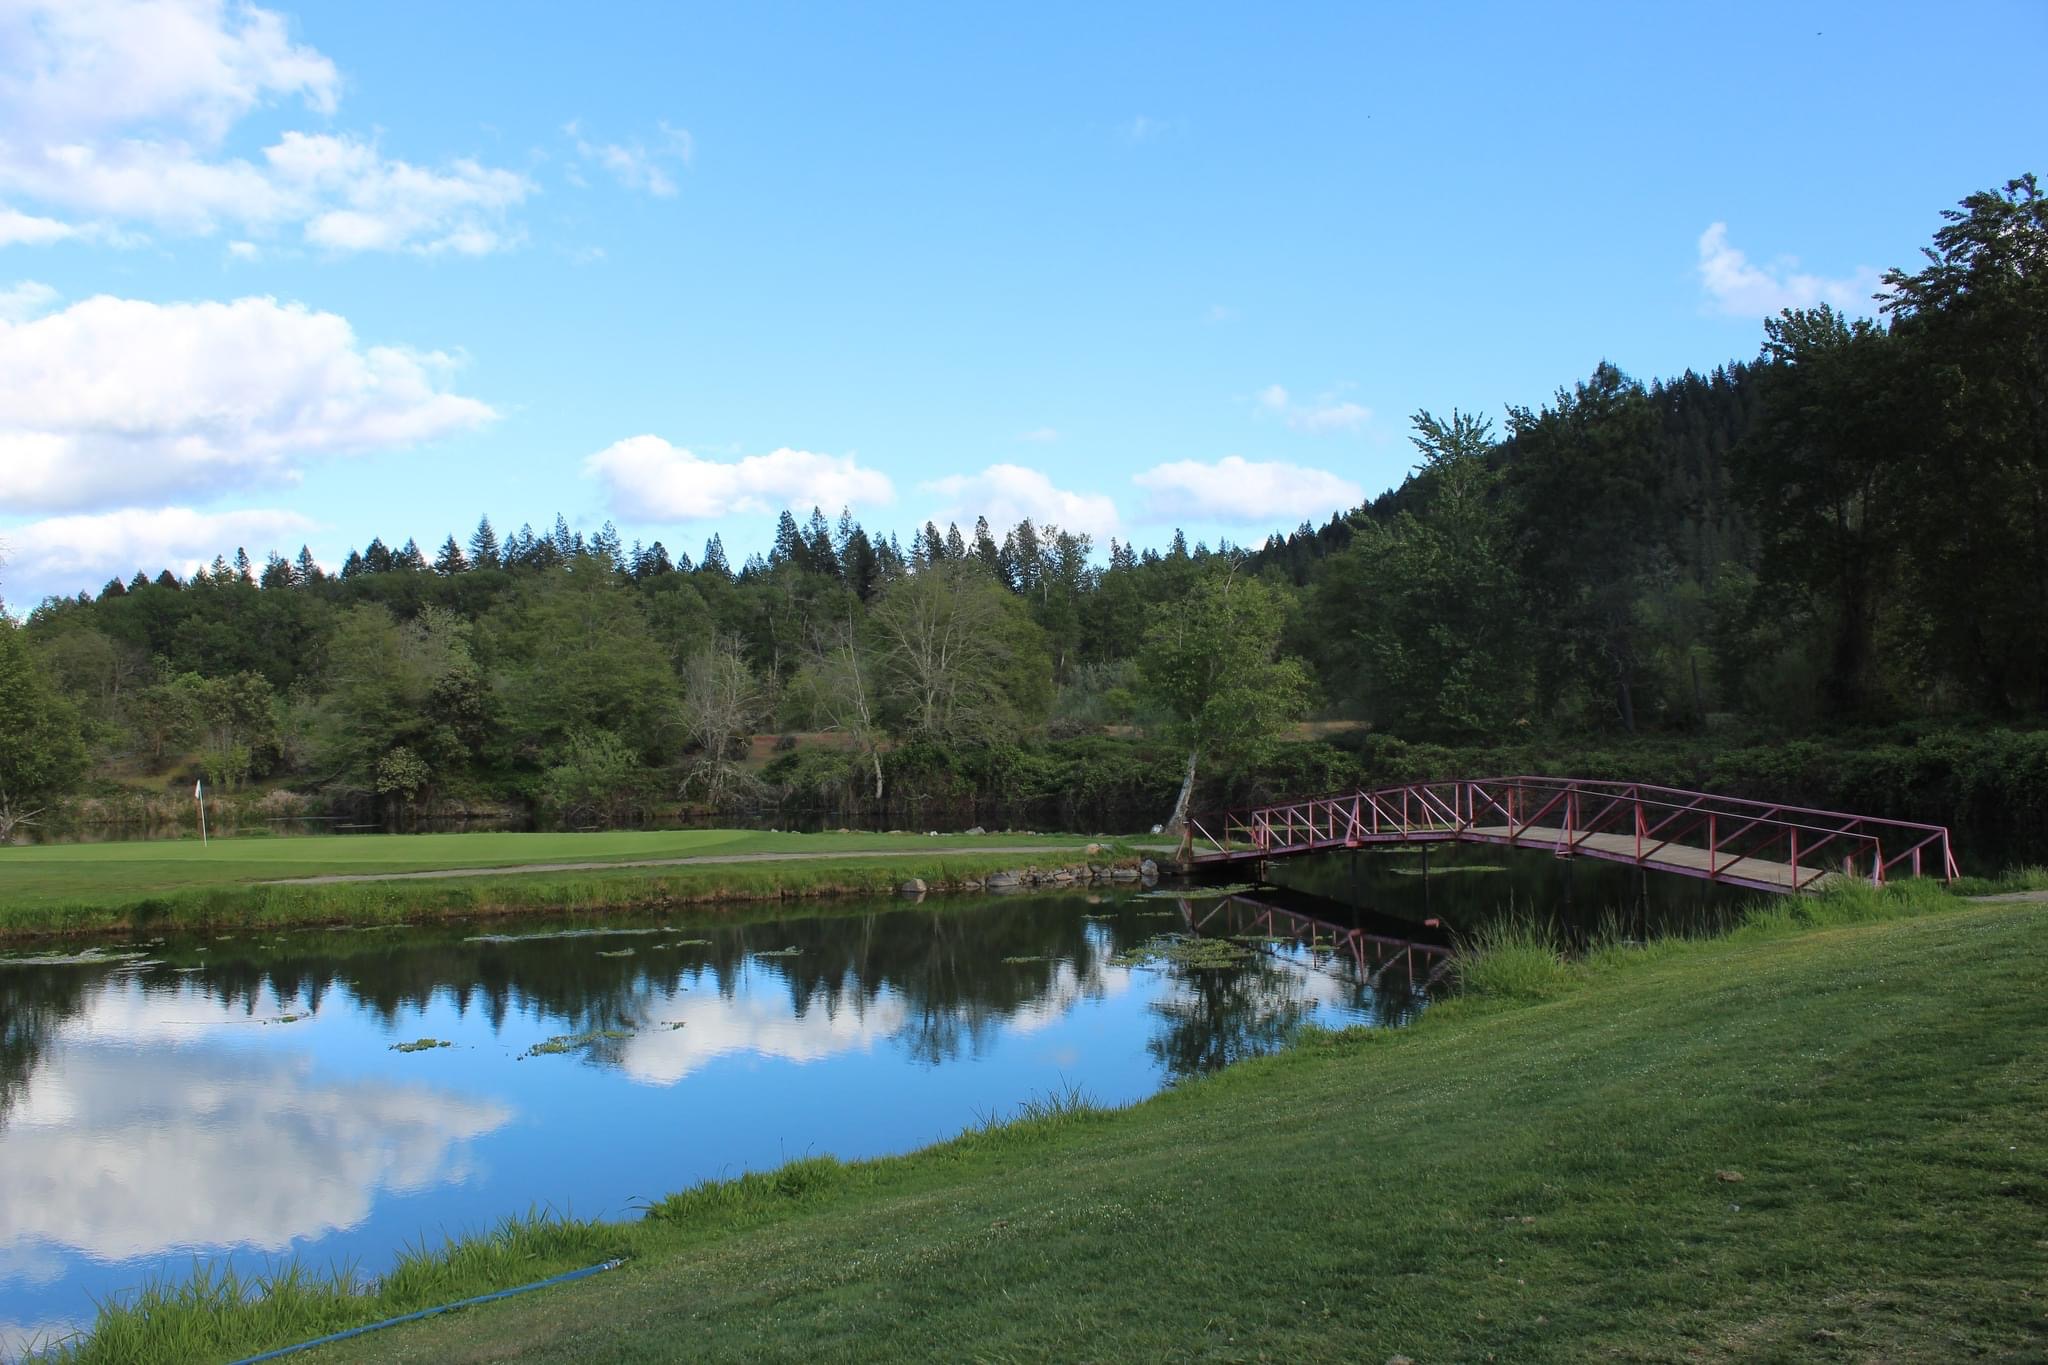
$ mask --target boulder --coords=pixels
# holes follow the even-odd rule
[[[927,892],[927,883],[921,878],[911,878],[902,883],[899,889],[905,895],[921,895]]]
[[[985,885],[988,890],[1002,890],[1013,889],[1021,885],[1021,878],[1015,872],[999,872],[989,876],[986,880]]]
[[[1140,875],[1137,870],[1129,867],[1117,867],[1110,872],[1113,880],[1121,882],[1137,881]]]
[[[1140,863],[1138,871],[1141,878],[1148,880],[1157,880],[1160,870],[1158,865],[1152,858],[1146,858]]]
[[[978,837],[985,836],[987,832],[983,827],[977,825],[968,829],[963,832],[966,837]]]

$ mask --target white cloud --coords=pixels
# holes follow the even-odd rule
[[[22,141],[57,141],[136,125],[214,141],[236,121],[272,96],[297,96],[317,112],[332,112],[341,78],[331,62],[316,50],[290,42],[282,15],[250,5],[213,0],[11,0],[0,8],[0,50],[12,54],[0,68],[0,122]]]
[[[720,517],[734,513],[769,513],[785,508],[873,507],[894,501],[894,488],[886,475],[860,465],[854,456],[836,456],[784,448],[727,462],[705,457],[650,434],[621,440],[584,460],[583,472],[606,483],[613,514],[638,519],[690,520]]]
[[[1371,411],[1358,403],[1341,399],[1336,394],[1325,394],[1313,402],[1304,403],[1296,401],[1286,388],[1276,383],[1260,390],[1254,399],[1261,408],[1280,417],[1290,429],[1313,435],[1359,431],[1370,421]]]
[[[578,154],[584,161],[600,166],[624,187],[664,198],[674,197],[679,191],[671,170],[688,166],[694,159],[694,139],[687,130],[673,127],[664,121],[658,124],[658,135],[651,146],[637,139],[627,143],[595,143],[584,138],[576,121],[568,124],[565,130],[575,141]]]
[[[315,529],[315,523],[301,514],[277,508],[205,513],[179,506],[49,518],[0,531],[8,550],[8,582],[24,584],[32,597],[93,587],[115,575],[126,579],[139,570],[152,576],[166,567],[183,578],[220,555],[231,557],[237,548],[246,548],[259,563],[270,549],[289,554]]]
[[[44,245],[80,235],[80,230],[74,226],[52,218],[32,216],[0,205],[0,247],[15,245]]]
[[[31,321],[0,324],[0,504],[12,510],[71,511],[292,479],[304,458],[403,447],[480,425],[496,415],[486,404],[445,390],[457,362],[445,353],[360,345],[345,318],[268,298],[166,305],[100,296]]]
[[[1000,462],[974,475],[954,475],[922,485],[945,500],[935,515],[940,522],[953,521],[969,528],[976,517],[985,515],[997,533],[1027,517],[1038,523],[1052,523],[1064,529],[1104,537],[1118,532],[1121,522],[1113,500],[1106,495],[1080,493],[1059,489],[1042,471]]]
[[[1363,502],[1363,487],[1332,472],[1283,462],[1254,462],[1232,455],[1212,463],[1182,461],[1163,463],[1133,477],[1133,482],[1150,493],[1147,516],[1158,521],[1181,519],[1218,522],[1226,525],[1264,527],[1322,515]]]
[[[1729,242],[1727,224],[1718,221],[1703,232],[1697,242],[1699,279],[1709,311],[1729,316],[1752,318],[1772,316],[1788,308],[1804,308],[1826,303],[1846,312],[1870,314],[1882,278],[1874,268],[1859,267],[1847,277],[1825,277],[1798,271],[1796,259],[1787,257],[1760,267]]]
[[[1017,439],[1022,442],[1035,443],[1051,443],[1060,440],[1060,432],[1048,426],[1024,431],[1018,435]]]
[[[385,158],[374,147],[353,138],[288,133],[264,154],[277,180],[307,201],[330,205],[314,213],[304,228],[307,239],[316,245],[344,251],[405,249],[473,255],[486,253],[517,240],[504,226],[504,214],[524,200],[532,185],[522,176],[459,158],[441,172]]]
[[[38,281],[26,280],[4,289],[0,289],[0,323],[23,321],[42,312],[60,296],[55,289]]]
[[[0,188],[75,215],[148,223],[180,232],[209,233],[226,221],[260,232],[303,223],[309,240],[331,249],[483,252],[517,240],[502,218],[533,189],[523,176],[458,159],[438,171],[383,157],[374,145],[354,136],[287,132],[257,160],[225,154],[222,145],[238,120],[275,99],[295,97],[314,112],[333,113],[341,80],[332,63],[314,49],[290,42],[281,16],[254,6],[213,0],[4,0],[0,16]],[[106,226],[0,211],[0,243],[107,234]]]

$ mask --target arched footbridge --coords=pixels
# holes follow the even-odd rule
[[[1941,826],[1742,799],[1639,783],[1528,776],[1419,783],[1303,798],[1191,817],[1183,832],[1180,860],[1189,865],[1223,864],[1389,844],[1454,842],[1526,848],[1566,857],[1582,856],[1771,892],[1817,891],[1846,878],[1881,885],[1900,876],[1935,876],[1947,881],[1959,876],[1949,831]]]

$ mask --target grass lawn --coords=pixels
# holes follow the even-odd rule
[[[1971,905],[1937,892],[1863,893],[1770,907],[1726,939],[1603,950],[1585,964],[1475,974],[1496,989],[1435,1008],[1405,1032],[1309,1035],[1300,1046],[1112,1114],[1054,1104],[1038,1116],[899,1159],[844,1166],[825,1158],[671,1198],[637,1223],[530,1225],[407,1265],[372,1302],[293,1288],[256,1307],[154,1305],[106,1320],[89,1360],[217,1359],[624,1254],[622,1270],[329,1347],[313,1360],[1035,1359],[1566,1360],[1784,1359],[1930,1361],[2048,1357],[2048,905]]]
[[[331,904],[346,911],[350,896],[275,896],[282,891],[347,891],[351,888],[266,888],[260,884],[281,879],[333,875],[368,875],[558,863],[612,863],[639,860],[793,853],[817,856],[820,865],[851,871],[859,860],[831,855],[890,853],[916,857],[922,864],[945,861],[954,849],[1015,849],[1030,855],[1076,850],[1090,842],[1083,836],[804,834],[727,830],[572,833],[486,833],[228,838],[206,844],[182,840],[0,847],[0,934],[17,927],[48,933],[74,921],[81,928],[104,927],[105,912],[127,912],[156,899],[175,907],[247,908],[270,900]],[[485,909],[513,875],[465,888],[455,899]],[[437,881],[387,882],[426,907],[436,902]],[[737,874],[733,882],[743,892],[761,879]],[[561,875],[536,873],[527,878],[537,884],[548,877],[561,884]],[[890,862],[870,870],[886,882]],[[607,877],[616,893],[623,872]],[[636,878],[650,884],[651,868]]]

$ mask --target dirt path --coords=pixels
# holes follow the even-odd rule
[[[612,869],[843,859],[927,857],[935,852],[950,855],[1077,853],[1087,846],[1084,842],[1071,845],[1003,846],[968,846],[936,845],[932,850],[910,849],[883,851],[797,852],[765,852],[616,861],[540,863],[415,871],[324,875],[264,881],[261,885],[328,885],[341,883],[471,877],[549,872],[602,871]]]
[[[1966,899],[1983,903],[2035,903],[2048,902],[2048,890],[2031,890],[1970,897]]]

